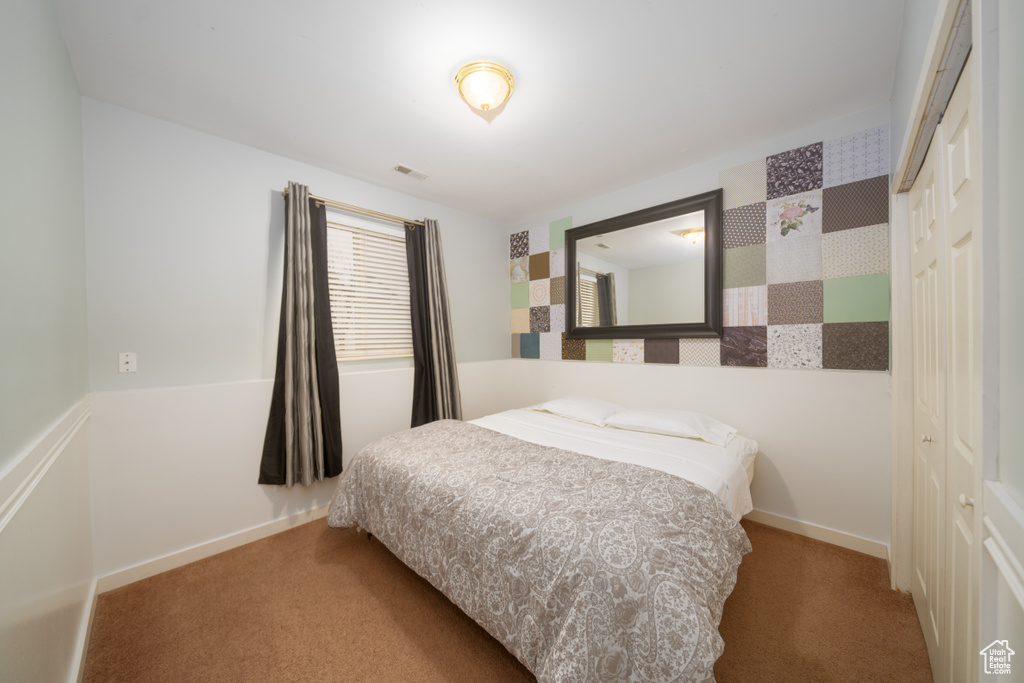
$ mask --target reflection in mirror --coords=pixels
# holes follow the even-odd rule
[[[583,327],[685,323],[699,323],[704,321],[704,211],[690,213],[613,232],[591,236],[577,241],[577,288],[580,304],[577,310],[577,325]]]
[[[568,230],[566,234],[566,337],[571,338],[612,338],[720,337],[722,330],[722,239],[722,190],[716,190]]]

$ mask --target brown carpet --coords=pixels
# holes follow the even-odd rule
[[[85,682],[272,681],[533,681],[533,677],[514,657],[432,587],[399,562],[383,545],[351,530],[332,530],[320,520],[104,594],[98,598],[84,675]],[[716,666],[717,681],[931,681],[924,641],[909,597],[889,591],[885,565],[881,560],[754,523],[744,522],[755,550],[744,558],[736,590],[726,603],[721,629],[727,648]]]

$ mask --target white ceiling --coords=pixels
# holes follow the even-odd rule
[[[83,94],[235,141],[509,224],[812,125],[889,101],[905,0],[518,0],[511,2],[426,0],[55,0],[71,58]],[[452,83],[459,66],[474,59],[497,59],[513,70],[517,88],[501,114],[488,123],[460,100]],[[417,182],[392,170],[399,162],[431,176]]]

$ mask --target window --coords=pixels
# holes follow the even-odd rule
[[[577,326],[590,327],[595,327],[599,325],[597,286],[595,272],[581,267],[579,270],[578,281],[579,302]]]
[[[410,316],[409,288],[404,233],[404,228],[366,227],[329,222],[327,236],[328,281],[336,353],[338,361],[413,356]]]

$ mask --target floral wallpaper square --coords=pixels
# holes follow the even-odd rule
[[[661,339],[572,340],[564,338],[566,307],[564,251],[564,231],[572,226],[571,216],[510,235],[510,265],[512,356],[536,358],[709,366],[731,365],[751,367],[877,371],[888,370],[889,260],[888,126],[883,126],[799,147],[720,171],[719,182],[724,191],[723,260],[723,304],[724,330],[722,338],[665,340]]]
[[[613,362],[626,363],[642,363],[644,358],[644,340],[613,340],[612,355]]]
[[[510,235],[510,259],[517,259],[529,255],[529,231],[523,231]]]
[[[560,248],[551,250],[549,260],[549,274],[551,278],[565,276],[565,253],[564,248]]]
[[[822,234],[822,202],[821,189],[807,192],[769,200],[766,207],[766,238],[768,242],[781,240],[792,237]]]
[[[767,327],[768,367],[777,368],[799,368],[822,369],[822,324],[804,324],[802,325],[780,325]]]
[[[510,277],[512,283],[523,283],[529,281],[529,257],[521,257],[510,261]]]
[[[767,157],[767,200],[822,188],[823,182],[823,146],[821,142]]]

